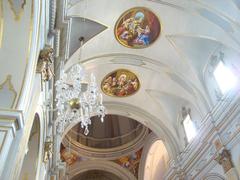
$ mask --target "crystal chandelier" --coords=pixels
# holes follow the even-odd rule
[[[62,133],[67,125],[73,122],[80,122],[82,128],[85,128],[84,133],[86,136],[89,132],[88,127],[91,123],[90,117],[97,115],[101,117],[101,121],[104,121],[105,112],[105,108],[102,102],[103,101],[102,96],[97,86],[95,77],[92,73],[90,77],[90,82],[86,82],[87,76],[83,68],[80,64],[77,64],[72,67],[68,73],[64,72],[63,67],[60,73],[60,79],[56,81],[56,98],[57,104],[56,102],[57,112],[57,132]],[[79,38],[81,44],[80,49],[81,52],[81,47],[83,43],[83,38]],[[80,57],[81,53],[79,53],[79,61]]]

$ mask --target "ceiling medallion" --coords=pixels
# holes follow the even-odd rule
[[[119,43],[127,47],[132,48],[145,48],[147,47],[155,41],[158,37],[161,31],[161,27],[160,22],[156,15],[148,9],[143,7],[138,7],[130,9],[121,15],[117,22],[115,26],[115,36]]]
[[[117,97],[126,97],[134,94],[139,90],[140,84],[138,77],[132,72],[128,70],[124,69],[120,69],[116,70],[107,75],[102,81],[101,86],[102,91],[107,95]]]
[[[101,121],[104,121],[105,112],[105,108],[103,104],[102,94],[99,92],[96,81],[95,76],[91,74],[90,82],[86,82],[87,77],[83,68],[80,64],[77,64],[72,67],[68,73],[65,73],[62,65],[60,75],[60,79],[56,81],[56,98],[57,104],[56,102],[57,112],[57,133],[63,133],[66,127],[72,123],[80,122],[82,128],[85,128],[84,133],[86,136],[89,132],[88,127],[91,123],[90,117],[96,115],[101,116]],[[83,38],[80,38],[81,44],[80,49],[83,43]],[[79,62],[80,60],[80,54],[79,56]]]

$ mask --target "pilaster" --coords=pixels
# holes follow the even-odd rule
[[[23,118],[21,111],[0,110],[0,163],[0,179],[6,179],[3,177],[8,177],[8,173],[12,173],[12,172],[17,164],[15,160],[16,156],[16,154],[12,153],[14,149],[18,149],[19,140],[19,136],[21,136],[21,133],[20,133],[24,123]]]

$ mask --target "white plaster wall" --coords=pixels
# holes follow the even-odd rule
[[[37,8],[33,10],[34,6],[34,0],[26,1],[26,4],[22,13],[21,18],[17,21],[14,17],[13,11],[11,9],[10,5],[10,1],[3,1],[3,19],[4,23],[3,28],[3,33],[2,46],[0,49],[0,58],[1,62],[0,71],[0,84],[3,82],[7,75],[12,75],[12,81],[13,87],[17,93],[17,97],[15,102],[15,106],[17,104],[20,94],[24,84],[25,73],[30,62],[30,56],[31,40],[36,37],[31,37],[33,32],[33,25],[34,27],[33,20],[34,12],[37,11]],[[12,108],[11,107],[4,106],[4,108]],[[12,99],[7,100],[5,99],[6,103]]]
[[[168,167],[168,163],[169,159],[168,153],[162,141],[160,140],[158,140],[154,142],[150,148],[147,154],[146,162],[145,163],[144,176],[144,180],[163,180],[164,178],[164,174],[165,174]]]
[[[26,150],[24,159],[22,167],[20,177],[18,178],[23,179],[37,179],[38,163],[39,158],[41,158],[39,153],[40,141],[40,119],[37,119],[40,117],[38,117],[34,119],[34,120],[29,139],[28,144],[28,146]]]

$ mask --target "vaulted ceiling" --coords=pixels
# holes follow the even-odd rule
[[[131,96],[121,98],[104,95],[104,102],[107,107],[108,112],[133,117],[151,129],[165,141],[173,144],[178,152],[184,145],[179,140],[179,117],[182,107],[186,107],[191,108],[192,117],[196,123],[200,126],[204,118],[214,107],[217,102],[214,85],[209,80],[208,76],[211,76],[209,69],[212,59],[223,54],[224,62],[233,65],[236,69],[240,65],[236,63],[239,58],[240,40],[240,0],[234,0],[162,0],[93,0],[89,1],[85,0],[73,0],[69,2],[66,12],[66,18],[69,24],[67,33],[66,44],[67,59],[65,67],[67,70],[74,64],[81,62],[90,74],[92,72],[96,75],[99,88],[104,77],[111,72],[117,69],[127,69],[136,74],[141,84],[139,91],[135,94]],[[161,24],[161,33],[157,40],[147,48],[139,49],[134,49],[126,47],[120,44],[115,37],[114,32],[115,25],[121,15],[126,11],[135,7],[145,7],[152,11],[159,19]],[[79,45],[76,40],[80,36],[86,37],[85,43],[81,48],[81,56],[79,60]]]

